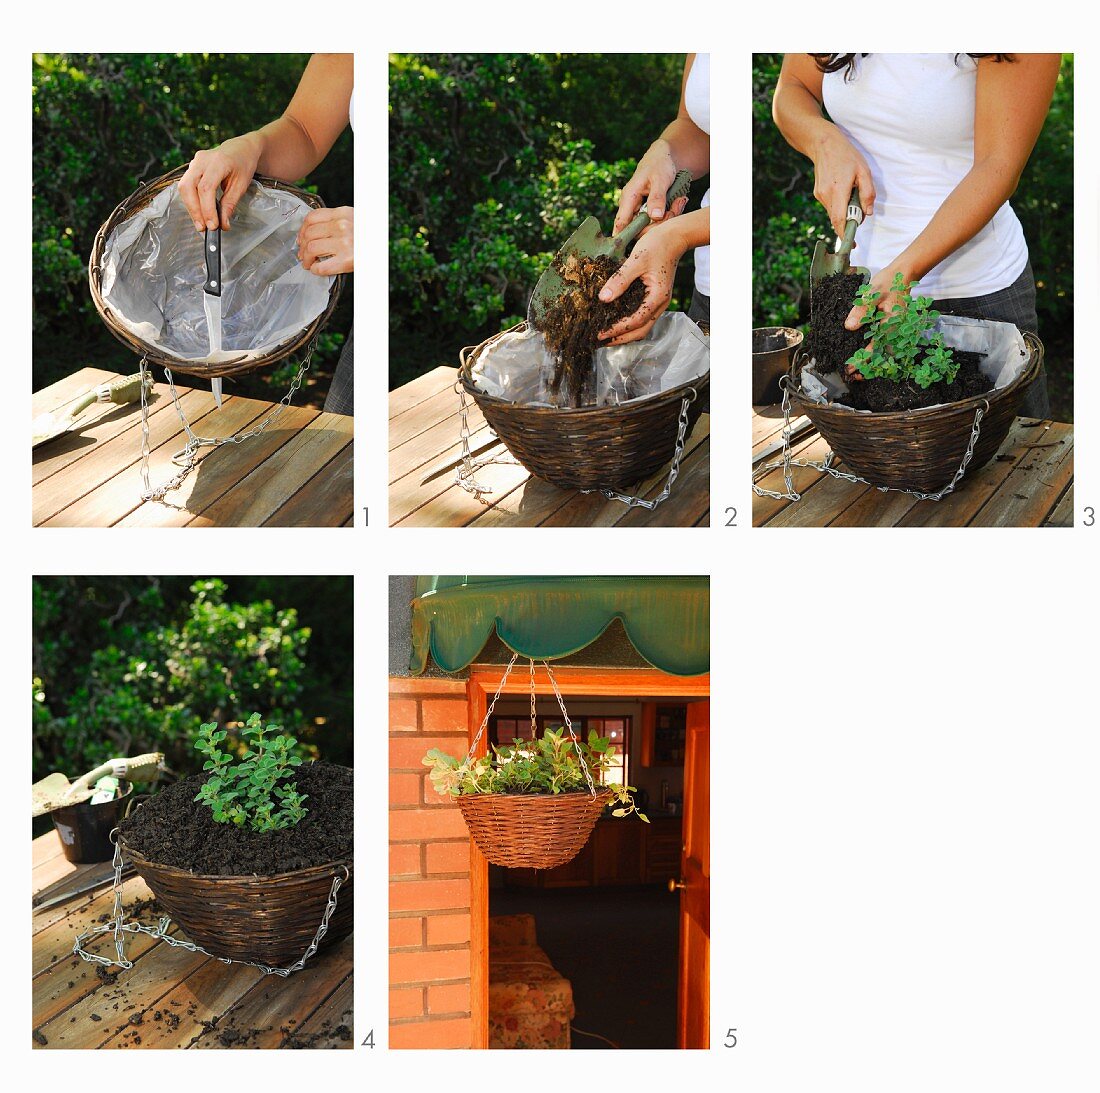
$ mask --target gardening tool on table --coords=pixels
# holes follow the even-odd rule
[[[850,198],[844,232],[842,236],[838,236],[832,250],[827,250],[824,242],[820,240],[816,243],[812,258],[810,274],[811,306],[814,286],[825,278],[834,274],[854,272],[861,274],[865,282],[870,276],[869,270],[863,267],[851,267],[850,257],[857,229],[864,219],[858,188],[853,188]]]
[[[69,408],[60,414],[43,413],[32,421],[32,449],[65,434],[73,429],[86,409],[95,403],[110,403],[121,405],[137,402],[141,394],[142,377],[140,373],[101,384],[87,392]],[[152,387],[152,379],[148,377],[148,387]]]
[[[544,271],[536,285],[529,302],[528,317],[536,326],[550,307],[570,287],[556,267],[561,266],[568,270],[571,262],[607,255],[621,261],[632,243],[652,221],[644,205],[631,222],[618,235],[606,236],[602,233],[598,220],[591,216],[587,217],[560,249],[554,260]],[[679,171],[666,196],[666,208],[671,207],[672,203],[688,194],[692,178],[688,171]]]
[[[54,773],[32,785],[32,816],[36,817],[92,798],[96,781],[108,775],[132,782],[147,782],[155,780],[162,769],[164,757],[162,753],[151,753],[131,758],[114,758],[88,772],[71,784],[64,773]]]

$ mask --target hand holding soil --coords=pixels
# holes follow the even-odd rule
[[[600,339],[611,345],[625,344],[644,338],[667,307],[671,298],[677,265],[686,248],[675,231],[668,230],[673,226],[666,221],[667,225],[654,225],[644,233],[622,265],[608,280],[598,295],[601,301],[609,304],[619,299],[627,289],[637,283],[644,285],[644,295],[637,309],[600,333]]]
[[[260,143],[254,134],[245,134],[226,141],[215,149],[198,150],[178,184],[180,197],[191,216],[197,231],[214,230],[219,226],[216,200],[219,187],[223,190],[220,206],[222,230],[230,230],[232,215],[256,172],[261,152]]]
[[[298,257],[305,269],[320,276],[329,276],[354,272],[354,209],[350,207],[313,209],[306,217],[297,237]]]

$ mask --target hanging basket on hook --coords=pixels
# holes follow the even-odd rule
[[[598,749],[578,740],[548,661],[543,664],[563,715],[564,729],[558,734],[547,734],[540,743],[536,730],[534,661],[530,661],[531,741],[518,741],[514,748],[492,747],[492,755],[477,756],[477,751],[494,708],[519,654],[513,654],[464,761],[460,762],[433,749],[422,762],[432,768],[431,782],[440,793],[453,795],[476,846],[491,864],[514,868],[551,869],[571,861],[586,844],[603,810],[617,800],[622,806],[614,815],[625,815],[635,811],[628,787],[601,785],[599,763],[612,752],[602,740]],[[545,788],[544,779],[531,775],[528,788],[516,793],[515,787],[524,783],[528,771],[541,765],[544,776],[551,769],[558,791]]]
[[[89,264],[89,287],[97,311],[114,336],[147,361],[204,380],[237,375],[269,366],[309,346],[328,320],[338,300],[343,278],[314,275],[302,267],[297,256],[296,234],[309,210],[325,206],[318,196],[278,180],[256,175],[234,212],[231,230],[199,234],[179,195],[177,183],[187,168],[182,166],[140,186],[114,209],[95,237]],[[208,252],[216,254],[219,279],[214,296],[208,292]],[[215,306],[220,316],[219,330],[212,329],[211,313]]]

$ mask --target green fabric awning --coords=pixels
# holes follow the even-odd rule
[[[627,577],[561,576],[418,576],[412,610],[412,655],[410,669],[415,675],[425,671],[429,654],[444,671],[457,672],[473,662],[495,629],[501,641],[524,658],[555,660],[575,653],[598,639],[615,618],[620,619],[628,637],[639,654],[655,668],[683,677],[709,672],[709,578],[705,576],[649,576]]]

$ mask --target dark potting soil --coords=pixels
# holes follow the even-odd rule
[[[815,361],[814,371],[823,374],[833,372],[843,368],[847,361],[866,343],[867,331],[863,327],[851,332],[843,326],[863,281],[862,275],[857,273],[843,274],[836,273],[825,278],[811,287],[811,321],[809,333],[805,340],[805,349]]]
[[[961,351],[953,351],[956,360],[961,362],[955,380],[949,383],[941,381],[923,389],[910,381],[899,383],[884,379],[856,380],[848,382],[850,394],[844,402],[857,409],[885,412],[908,410],[957,401],[985,393],[993,387],[993,381],[980,370],[979,363],[982,358],[981,354]]]
[[[228,823],[216,823],[208,806],[193,799],[209,775],[201,774],[188,777],[158,793],[119,825],[125,843],[155,862],[205,875],[272,875],[353,858],[353,775],[349,768],[319,761],[299,766],[294,777],[299,792],[306,795],[307,816],[294,827],[272,832],[257,832]]]
[[[570,288],[560,296],[535,325],[544,338],[548,350],[556,362],[549,386],[561,405],[575,407],[595,402],[595,380],[594,353],[601,344],[600,334],[639,309],[645,299],[645,285],[636,279],[619,298],[609,303],[598,300],[599,291],[621,264],[609,255],[578,258],[570,254],[563,263],[560,256],[555,257],[553,267]]]

